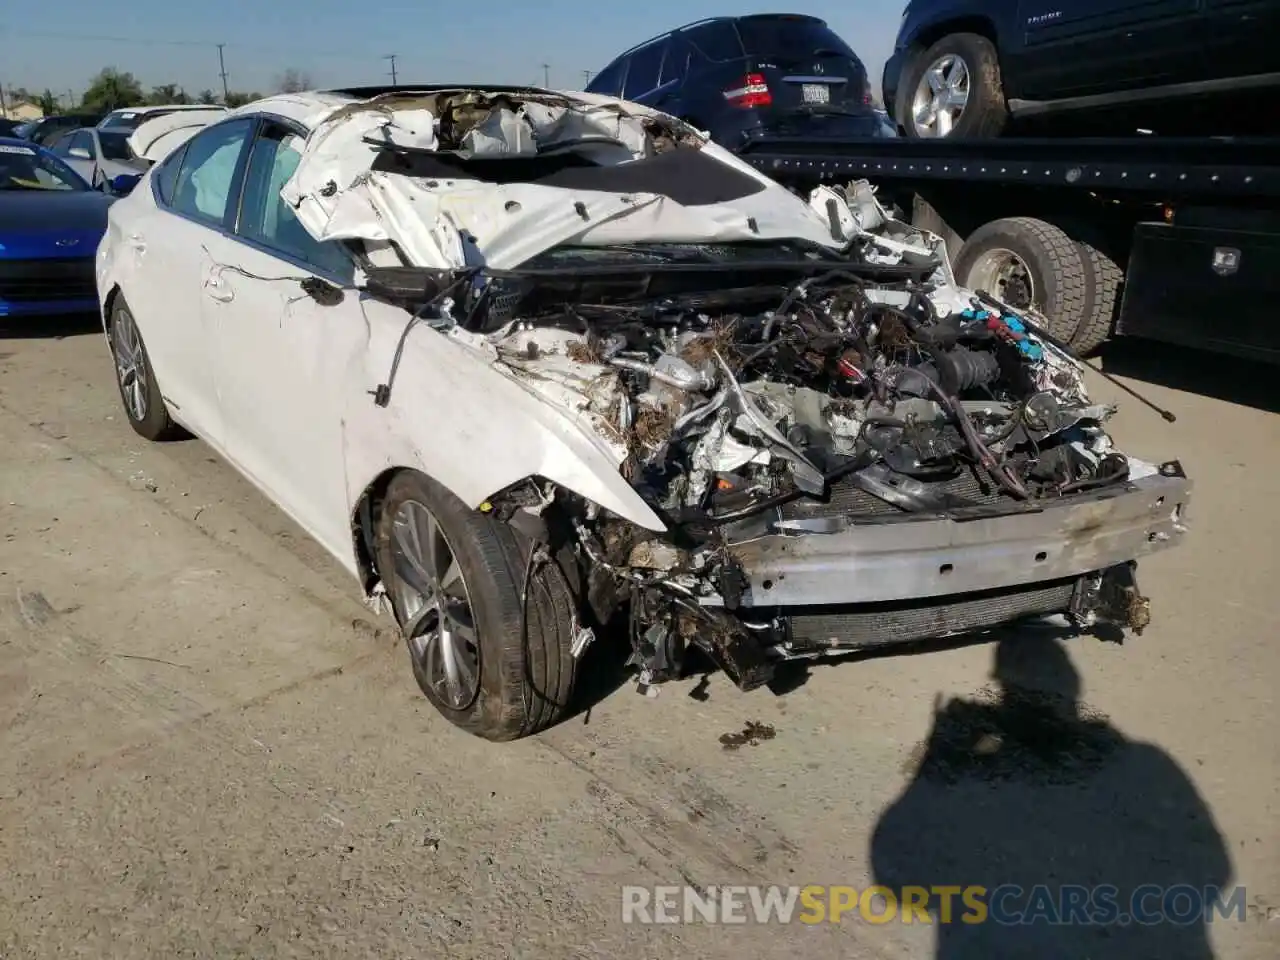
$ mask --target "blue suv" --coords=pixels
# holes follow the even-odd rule
[[[818,17],[791,14],[764,14],[748,16],[711,18],[684,26],[642,43],[616,58],[588,83],[587,92],[619,97],[674,115],[709,133],[715,142],[733,151],[770,136],[799,136],[814,139],[842,139],[896,134],[873,107],[867,71],[856,53]]]

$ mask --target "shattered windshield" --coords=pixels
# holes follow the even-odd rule
[[[87,190],[88,186],[73,170],[51,155],[42,153],[33,148],[18,146],[0,145],[0,190],[47,190],[78,191]]]

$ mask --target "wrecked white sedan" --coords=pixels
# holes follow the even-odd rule
[[[1057,613],[1085,626],[1100,618],[1141,630],[1149,614],[1133,577],[1134,559],[1178,542],[1191,487],[1176,461],[1151,464],[1115,450],[1104,426],[1112,410],[1087,399],[1077,363],[1002,304],[955,287],[938,241],[888,217],[866,184],[817,191],[806,203],[672,118],[615,99],[526,89],[418,88],[281,95],[230,113],[173,149],[112,212],[98,258],[99,296],[126,414],[140,435],[159,440],[189,429],[212,445],[356,574],[371,604],[391,603],[422,690],[452,722],[488,739],[510,739],[542,729],[567,710],[582,649],[609,624],[623,623],[644,688],[679,675],[690,650],[701,650],[744,690],[768,682],[778,662],[966,632]]]

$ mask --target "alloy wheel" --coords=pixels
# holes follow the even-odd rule
[[[959,123],[968,102],[970,92],[971,74],[964,60],[955,54],[946,54],[938,59],[925,70],[913,97],[911,118],[916,136],[923,138],[945,137],[951,134]]]
[[[392,593],[410,651],[423,677],[441,701],[456,710],[466,709],[478,695],[480,683],[480,655],[478,634],[469,592],[456,555],[433,513],[423,503],[406,499],[393,516],[391,545],[395,576]]]
[[[136,422],[145,421],[148,411],[147,395],[148,385],[142,342],[135,322],[129,310],[122,308],[116,311],[112,332],[112,342],[119,386],[127,411]]]

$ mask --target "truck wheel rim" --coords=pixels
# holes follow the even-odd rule
[[[395,574],[393,594],[410,651],[423,677],[439,698],[454,709],[466,709],[479,693],[480,665],[479,641],[469,592],[456,555],[433,513],[422,503],[407,499],[397,510],[393,518],[392,554]]]
[[[915,133],[921,138],[944,137],[950,135],[958,124],[966,106],[970,91],[970,72],[964,60],[953,54],[947,54],[937,60],[926,69],[914,93],[911,116]]]
[[[140,335],[130,312],[123,308],[117,311],[113,329],[112,343],[121,395],[128,413],[137,422],[143,421],[147,414],[147,381]]]
[[[1037,293],[1033,277],[1026,263],[1015,253],[1007,249],[997,248],[985,252],[978,257],[969,273],[966,286],[976,290],[985,290],[1012,307],[1025,310],[1037,306]]]

